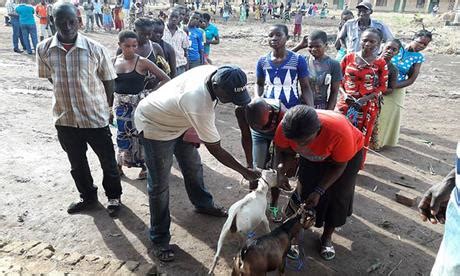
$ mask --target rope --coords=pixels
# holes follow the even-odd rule
[[[433,182],[434,180],[427,177],[418,171],[413,169],[412,168],[402,164],[401,163],[387,157],[382,154],[375,151],[367,147],[363,147],[365,148],[369,151],[378,156],[393,163],[394,164],[406,170],[419,175],[422,178],[430,182]]]

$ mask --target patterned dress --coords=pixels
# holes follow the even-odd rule
[[[358,57],[357,53],[350,53],[343,58],[341,65],[343,75],[342,86],[345,92],[341,94],[336,108],[349,119],[364,135],[364,147],[363,164],[372,134],[374,125],[378,115],[379,109],[378,98],[367,101],[367,103],[360,105],[354,102],[362,97],[373,93],[379,95],[386,92],[388,79],[388,68],[384,59],[380,58],[375,59],[371,64],[361,64],[357,62]],[[346,96],[348,100],[346,103]]]
[[[286,58],[281,64],[276,64],[272,62],[272,53],[269,54],[260,58],[257,64],[256,73],[256,78],[265,78],[265,84],[263,98],[279,99],[286,108],[290,108],[301,103],[300,94],[298,90],[298,80],[309,76],[309,72],[307,63],[304,57],[291,51],[288,51]]]

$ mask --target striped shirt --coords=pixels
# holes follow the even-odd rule
[[[78,33],[74,46],[67,52],[63,46],[58,40],[56,35],[40,43],[37,47],[37,52],[38,74],[40,78],[47,78],[52,79],[54,88],[53,103],[52,109],[55,125],[85,128],[100,128],[108,125],[109,113],[109,109],[104,86],[102,81],[106,81],[116,79],[117,75],[106,49],[100,44]]]
[[[17,13],[16,13],[15,9],[17,6],[14,2],[13,0],[8,0],[5,5],[7,12],[8,15],[10,16],[14,16],[18,17]]]
[[[182,30],[178,28],[175,32],[173,36],[167,26],[165,26],[165,28],[163,36],[163,40],[168,43],[174,48],[176,56],[176,66],[178,67],[183,66],[187,64],[187,57],[183,54],[185,54],[184,49],[188,49],[190,45],[188,35]]]

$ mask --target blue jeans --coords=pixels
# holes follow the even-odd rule
[[[19,21],[19,18],[17,17],[11,17],[10,21],[12,26],[13,32],[12,36],[13,44],[13,49],[17,49],[19,50],[18,40],[20,41],[23,48],[24,49],[26,49],[26,47],[23,39]]]
[[[32,53],[32,50],[35,50],[38,42],[37,35],[37,29],[35,24],[23,24],[21,25],[20,25],[24,42],[26,47],[27,52],[30,54]],[[31,47],[29,39],[29,35],[31,37],[33,49]]]
[[[202,65],[201,60],[197,60],[193,61],[189,60],[188,63],[189,61],[189,69],[192,69],[201,65]]]
[[[253,162],[253,166],[261,169],[265,169],[266,167],[266,163],[268,159],[269,149],[271,143],[273,139],[273,135],[266,134],[251,130],[252,144],[253,145],[252,150]]]
[[[460,244],[460,205],[457,204],[455,197],[456,190],[454,189],[448,204],[446,212],[446,220],[443,239],[437,255],[436,260],[431,272],[431,275],[436,276],[441,276],[460,275],[460,250],[459,252]]]
[[[182,140],[182,136],[173,140],[165,141],[161,141],[148,139],[141,136],[141,141],[145,151],[145,161],[148,169],[147,188],[149,197],[150,217],[150,239],[154,244],[163,246],[169,244],[170,238],[170,227],[171,221],[169,207],[169,178],[174,155],[179,165],[184,179],[186,191],[190,200],[195,207],[200,208],[206,208],[214,206],[212,195],[207,190],[204,185],[203,176],[203,171],[200,156],[195,146]]]

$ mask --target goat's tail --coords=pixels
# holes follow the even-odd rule
[[[218,242],[217,247],[216,253],[211,267],[208,273],[210,275],[212,274],[217,264],[221,250],[223,243],[229,231],[232,226],[234,218],[229,217],[226,221],[224,225],[220,234]],[[236,213],[233,213],[234,217],[236,217]]]

